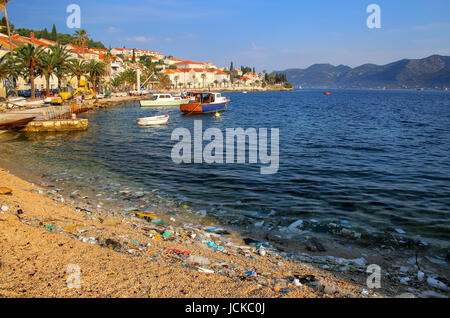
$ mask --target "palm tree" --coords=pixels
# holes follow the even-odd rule
[[[3,83],[3,85],[5,88],[6,90],[6,81],[9,77],[10,73],[9,71],[10,67],[10,61],[7,55],[3,55],[5,56],[0,57],[0,77]]]
[[[86,30],[80,29],[75,32],[74,36],[76,44],[82,49],[82,54],[84,58],[84,56],[86,43],[88,42],[89,38]]]
[[[110,51],[109,51],[105,54],[104,61],[106,63],[107,69],[107,74],[105,74],[109,77],[111,76],[112,70],[111,64],[114,60],[114,57]]]
[[[86,73],[86,63],[84,60],[74,59],[70,59],[67,64],[68,70],[72,77],[76,77],[77,79],[77,83],[78,87],[82,76]]]
[[[228,82],[226,79],[223,79],[222,81],[224,88]]]
[[[106,73],[106,65],[105,63],[94,60],[90,60],[86,65],[86,70],[89,74],[90,79],[94,90],[96,89],[96,85],[97,81],[101,79]]]
[[[69,54],[67,50],[61,45],[57,44],[59,45],[54,45],[49,47],[51,51],[52,58],[54,59],[55,67],[55,72],[54,72],[58,80],[58,90],[61,91],[62,83],[63,78],[66,76],[69,70],[68,65],[69,58]]]
[[[56,66],[55,64],[56,60],[52,54],[49,52],[45,51],[40,55],[39,60],[39,67],[40,71],[44,76],[46,80],[46,88],[48,92],[50,88],[50,79],[53,74],[54,74]]]
[[[204,73],[200,75],[202,76],[201,77],[203,81],[203,88],[205,88],[206,74]]]
[[[8,87],[7,83],[10,82],[14,90],[14,95],[17,96],[18,90],[17,83],[18,79],[22,76],[23,71],[19,65],[17,60],[14,55],[14,53],[9,52],[1,58],[0,65],[1,63],[0,70],[0,76],[4,81],[4,86],[6,90]],[[7,96],[10,95],[6,91]]]
[[[6,21],[8,35],[9,39],[10,50],[12,53],[12,45],[11,34],[9,22],[6,6],[6,4],[11,0],[0,0],[0,6],[2,11],[4,12]]]
[[[218,80],[214,80],[214,83],[217,89],[218,82],[219,84]]]
[[[35,98],[35,89],[34,84],[35,78],[39,70],[38,60],[44,49],[40,46],[36,47],[30,44],[28,44],[19,47],[14,50],[14,54],[17,65],[19,67],[23,70],[23,76],[30,81],[31,91],[31,98]]]
[[[113,88],[117,89],[120,85],[122,85],[123,81],[122,83],[122,77],[119,75],[110,80],[110,84]]]
[[[175,89],[177,89],[178,84],[179,76],[175,76],[174,78],[175,84]]]
[[[192,75],[193,83],[193,84],[195,88],[196,76],[195,74],[194,74]]]

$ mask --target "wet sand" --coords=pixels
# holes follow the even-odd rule
[[[0,297],[288,297],[292,298],[313,297],[365,297],[373,291],[362,292],[366,287],[352,281],[354,276],[339,276],[312,266],[280,257],[277,253],[267,250],[267,255],[262,256],[251,246],[239,246],[238,235],[232,235],[228,238],[217,236],[193,225],[190,229],[180,227],[163,215],[156,215],[167,222],[161,226],[133,216],[119,217],[96,215],[63,203],[45,194],[44,189],[12,175],[0,168],[0,187],[9,187],[13,194],[0,195],[0,253]],[[67,281],[74,274],[73,269],[67,269],[70,264],[78,265],[81,272],[81,288],[69,288]],[[208,265],[189,264],[187,256],[204,256],[212,263]],[[203,242],[207,241],[222,244],[229,239],[226,253],[220,249],[216,251]],[[161,231],[173,233],[169,236],[162,235]],[[201,272],[201,266],[212,273]]]

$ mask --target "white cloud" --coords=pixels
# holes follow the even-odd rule
[[[135,36],[133,37],[126,37],[125,40],[128,41],[132,41],[142,43],[150,43],[154,41],[154,39],[150,37],[142,36]]]
[[[111,27],[108,27],[107,32],[112,33],[119,33],[123,31],[123,30],[120,29],[113,26],[109,26]]]

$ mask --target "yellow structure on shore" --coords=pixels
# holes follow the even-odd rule
[[[50,102],[54,105],[60,105],[66,101],[77,96],[78,94],[83,93],[90,94],[93,96],[90,98],[86,98],[87,101],[87,99],[96,98],[95,92],[90,88],[88,86],[85,80],[80,78],[79,82],[79,86],[77,90],[72,94],[72,93],[68,91],[64,92],[60,92],[57,97],[54,97]]]

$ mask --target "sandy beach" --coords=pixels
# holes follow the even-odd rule
[[[223,238],[220,243],[215,236],[194,226],[189,231],[171,224],[169,219],[164,226],[136,217],[105,217],[84,212],[47,195],[43,189],[0,169],[0,187],[7,187],[12,190],[10,194],[0,195],[1,212],[0,217],[0,297],[288,297],[292,298],[309,297],[365,297],[361,292],[365,287],[329,273],[314,267],[271,255],[270,250],[263,256],[250,246],[244,246],[240,249],[226,247],[228,252],[203,244],[204,240],[224,245]],[[80,288],[68,288],[72,272],[75,264],[81,271]],[[188,260],[193,256],[201,256],[209,260],[209,264],[200,265]],[[234,235],[230,235],[230,242],[240,240]],[[157,215],[162,220],[167,220],[165,215]]]

